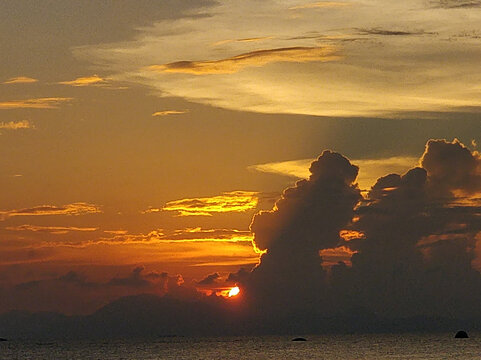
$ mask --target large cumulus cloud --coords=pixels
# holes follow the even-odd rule
[[[254,240],[255,247],[267,252],[262,255],[260,265],[254,270],[248,285],[248,296],[272,308],[296,307],[308,304],[314,309],[324,297],[322,289],[326,275],[321,265],[322,260],[319,256],[319,250],[335,247],[340,241],[339,232],[351,222],[354,214],[354,207],[361,200],[360,190],[354,182],[359,169],[341,155],[330,151],[324,151],[320,157],[312,163],[310,170],[311,174],[308,180],[299,180],[294,187],[286,189],[272,211],[261,212],[252,220],[251,229],[255,235]]]
[[[479,242],[481,231],[481,159],[478,153],[470,150],[458,141],[429,140],[420,161],[420,165],[403,174],[388,174],[380,178],[366,195],[362,196],[355,182],[358,169],[340,154],[326,151],[310,166],[311,176],[285,191],[273,210],[256,214],[251,225],[255,246],[264,251],[260,263],[243,282],[247,298],[265,313],[304,311],[311,314],[350,314],[363,312],[389,319],[421,316],[434,317],[465,318],[481,316],[478,304],[481,300],[481,276],[475,264],[479,263]],[[326,270],[319,254],[320,250],[337,248],[342,245],[354,252],[350,262],[340,262]],[[363,235],[348,240],[338,237],[341,230]]]

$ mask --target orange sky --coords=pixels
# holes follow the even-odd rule
[[[229,288],[226,278],[242,268],[249,270],[259,262],[249,227],[255,214],[272,208],[284,189],[309,176],[309,165],[326,148],[343,153],[362,169],[357,180],[364,196],[380,176],[393,172],[402,174],[417,165],[427,140],[434,138],[458,139],[474,152],[478,147],[480,128],[479,24],[481,13],[478,6],[453,8],[450,1],[366,2],[247,1],[123,2],[80,3],[74,0],[38,2],[7,0],[0,3],[0,32],[8,35],[0,42],[0,290],[34,282],[56,281],[72,271],[93,282],[108,282],[116,278],[129,278],[135,268],[143,268],[137,280],[165,272],[201,289]],[[320,251],[326,266],[349,260],[354,251],[342,245]],[[118,291],[78,311],[86,312],[124,292]],[[215,273],[220,275],[212,285],[198,286],[198,282]],[[363,236],[346,228],[341,236],[346,241]],[[55,303],[45,307],[55,311]]]

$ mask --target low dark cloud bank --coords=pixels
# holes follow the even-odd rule
[[[241,295],[233,300],[226,300],[214,295],[194,298],[193,293],[184,292],[182,296],[169,295],[163,300],[145,300],[170,310],[168,319],[178,316],[183,325],[171,328],[174,333],[273,333],[353,331],[451,330],[455,327],[481,328],[481,275],[478,271],[481,267],[481,155],[470,150],[458,141],[429,140],[418,166],[403,174],[388,174],[378,179],[369,192],[363,196],[356,182],[358,167],[337,152],[325,151],[311,166],[309,179],[300,181],[286,190],[271,211],[262,211],[253,218],[251,226],[256,248],[265,251],[258,266],[251,271],[241,269],[227,278],[224,283],[241,286]],[[328,267],[319,254],[326,250],[335,251],[342,248],[354,253],[350,259]],[[127,278],[114,280],[108,285],[145,286],[148,276],[139,267]],[[199,282],[207,285],[221,281],[219,274],[213,273]],[[183,312],[197,309],[195,317],[185,317]],[[159,329],[155,334],[168,333],[164,322]],[[126,307],[128,314],[140,310],[136,307]],[[68,281],[83,281],[70,274]],[[111,328],[104,320],[103,330]],[[350,232],[353,236],[339,236]],[[182,288],[177,281],[177,290]]]

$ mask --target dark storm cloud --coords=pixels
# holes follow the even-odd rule
[[[250,273],[250,271],[245,268],[240,268],[237,272],[231,273],[227,276],[226,282],[230,284],[243,284],[248,280]]]
[[[298,181],[294,187],[286,189],[281,198],[276,204],[274,210],[261,212],[253,218],[251,229],[255,235],[254,243],[261,250],[267,250],[266,254],[262,255],[261,264],[254,269],[247,285],[249,293],[258,301],[269,304],[278,310],[301,306],[313,307],[318,304],[325,278],[325,274],[321,266],[320,249],[335,248],[340,242],[339,232],[350,223],[354,215],[354,207],[361,199],[360,191],[354,183],[359,169],[341,155],[330,151],[325,151],[311,166],[309,179]]]
[[[429,172],[429,179],[433,188],[440,191],[452,193],[457,190],[469,194],[475,193],[481,190],[481,158],[479,154],[472,152],[457,140],[451,142],[447,142],[440,140],[430,140],[426,146],[426,150],[421,160],[421,165]]]
[[[310,178],[285,191],[273,210],[255,215],[251,228],[255,235],[254,242],[260,249],[268,251],[243,285],[247,299],[263,309],[264,321],[270,321],[267,313],[281,310],[292,315],[291,322],[303,311],[313,314],[350,314],[358,312],[389,318],[413,317],[417,316],[462,318],[468,316],[481,316],[478,304],[481,300],[481,275],[472,267],[480,255],[477,247],[480,240],[481,228],[478,194],[481,189],[481,160],[479,154],[468,149],[458,141],[430,140],[419,163],[424,167],[413,168],[403,175],[389,174],[380,178],[363,200],[355,183],[357,168],[341,155],[327,151],[312,165]],[[341,245],[349,247],[354,253],[351,266],[341,261],[327,272],[322,268],[318,250],[335,249]],[[364,235],[352,241],[339,240],[340,230],[357,232]]]

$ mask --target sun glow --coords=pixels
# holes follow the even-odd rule
[[[229,290],[228,297],[232,297],[237,296],[240,292],[240,291],[239,287],[235,286],[237,287],[234,287]]]

